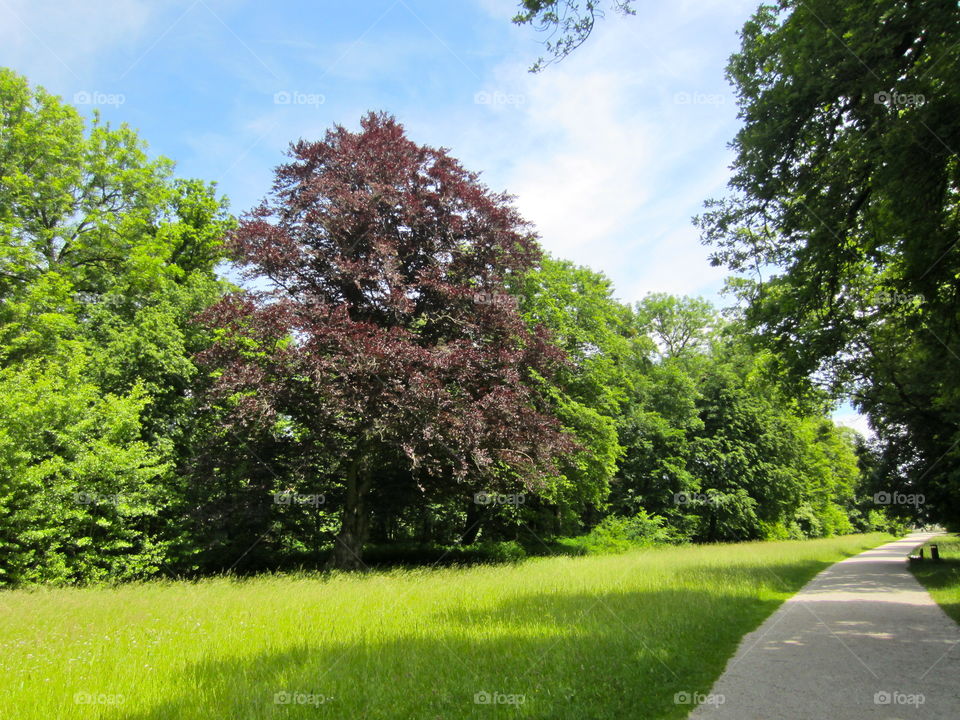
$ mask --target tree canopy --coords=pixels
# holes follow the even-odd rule
[[[728,197],[712,202],[700,220],[704,239],[714,247],[713,259],[740,274],[732,288],[746,302],[748,321],[798,382],[810,381],[837,394],[851,394],[882,440],[886,471],[895,488],[923,492],[932,516],[955,524],[960,518],[957,496],[960,479],[960,417],[957,410],[960,370],[960,203],[960,180],[957,78],[960,12],[955,1],[879,2],[785,2],[762,6],[743,29],[741,50],[732,57],[727,72],[737,91],[744,125],[733,143],[737,153]]]
[[[159,516],[175,503],[177,447],[190,432],[191,393],[198,374],[191,355],[203,346],[203,337],[190,318],[221,294],[223,283],[213,273],[229,218],[211,183],[173,178],[173,164],[164,158],[149,159],[144,144],[130,127],[111,128],[96,117],[88,126],[75,109],[8,70],[0,69],[0,381],[3,403],[0,426],[0,583],[136,577],[156,573],[173,536]]]
[[[417,145],[405,138],[402,126],[386,114],[368,114],[357,134],[337,126],[320,142],[298,142],[291,150],[294,161],[279,167],[271,198],[242,220],[230,242],[237,260],[248,269],[248,279],[268,279],[274,290],[227,297],[205,315],[209,326],[221,329],[216,345],[204,354],[207,361],[220,369],[212,390],[223,400],[233,400],[238,424],[290,422],[304,453],[325,452],[332,460],[342,521],[333,561],[338,568],[358,565],[368,526],[367,493],[380,478],[379,465],[401,463],[428,498],[438,481],[462,483],[470,491],[539,486],[555,474],[556,455],[574,447],[530,386],[531,380],[551,377],[564,358],[539,332],[527,330],[504,288],[504,278],[527,271],[540,254],[527,226],[503,195],[493,195],[444,151]]]
[[[151,157],[135,130],[92,119],[5,69],[0,85],[0,585],[67,583],[304,567],[354,568],[389,560],[498,559],[646,543],[814,537],[894,526],[906,513],[870,502],[895,479],[921,468],[911,448],[949,442],[955,387],[948,363],[924,376],[921,361],[934,351],[910,323],[926,322],[950,339],[947,320],[926,296],[879,317],[854,312],[835,332],[849,341],[826,390],[806,381],[807,361],[829,345],[818,335],[809,347],[756,340],[757,322],[787,322],[764,303],[723,314],[703,299],[651,294],[633,305],[619,300],[604,274],[546,254],[508,195],[490,190],[445,150],[413,142],[394,116],[368,112],[354,130],[335,125],[321,139],[296,141],[261,204],[235,220],[212,183],[176,177],[171,160]],[[874,446],[829,420],[833,385],[854,387],[893,442]],[[806,297],[787,274],[761,285],[746,277],[737,285],[745,297]],[[882,361],[900,385],[865,384],[856,376]],[[947,293],[950,250],[932,272]],[[949,475],[929,474],[931,497],[950,482]],[[857,352],[863,337],[884,351],[867,359]],[[894,270],[877,265],[875,293]],[[239,288],[219,275],[229,266],[243,281]],[[851,290],[854,269],[834,268]]]

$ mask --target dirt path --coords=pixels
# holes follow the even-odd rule
[[[932,535],[918,533],[842,561],[822,572],[744,639],[704,702],[690,716],[691,720],[854,720],[869,719],[960,720],[960,627],[941,610],[907,569],[906,556]]]

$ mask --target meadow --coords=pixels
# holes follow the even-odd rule
[[[698,693],[706,693],[743,637],[820,570],[835,562],[891,539],[889,535],[871,534],[812,540],[647,548],[616,555],[536,558],[512,564],[379,571],[362,574],[287,574],[75,588],[42,588],[0,592],[0,718],[6,720],[115,718],[128,720],[301,718],[684,718]]]

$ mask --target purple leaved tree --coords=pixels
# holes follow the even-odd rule
[[[369,523],[368,497],[382,462],[404,462],[426,495],[449,491],[452,484],[507,490],[521,485],[533,491],[556,474],[555,459],[575,448],[536,387],[566,360],[542,331],[530,331],[504,287],[504,280],[534,266],[541,255],[535,237],[506,195],[492,193],[444,150],[413,144],[393,116],[372,113],[363,118],[359,133],[335,126],[322,141],[294,143],[290,161],[277,169],[273,190],[261,205],[244,217],[230,239],[233,255],[254,285],[271,289],[231,294],[203,315],[203,321],[216,330],[217,341],[200,359],[215,372],[211,400],[228,404],[237,433],[252,424],[294,427],[305,458],[325,457],[339,505],[341,521],[331,560],[332,568],[359,568]]]

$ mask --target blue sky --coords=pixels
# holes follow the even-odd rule
[[[522,213],[537,226],[543,245],[552,253],[601,270],[613,279],[619,299],[632,302],[655,290],[717,298],[725,271],[710,266],[690,218],[701,210],[704,199],[722,194],[732,156],[727,144],[739,128],[735,100],[723,73],[728,56],[738,48],[737,33],[759,0],[638,0],[636,17],[608,16],[579,51],[535,76],[526,70],[542,51],[540,34],[511,24],[516,0],[384,0],[259,3],[230,0],[56,0],[0,0],[0,61],[90,113],[95,106],[111,122],[127,122],[139,130],[154,152],[173,158],[181,175],[216,180],[238,214],[254,205],[265,192],[289,142],[317,138],[335,122],[354,128],[366,110],[387,110],[401,119],[414,141],[447,147],[493,189],[512,192]],[[844,409],[844,421],[863,426]]]

